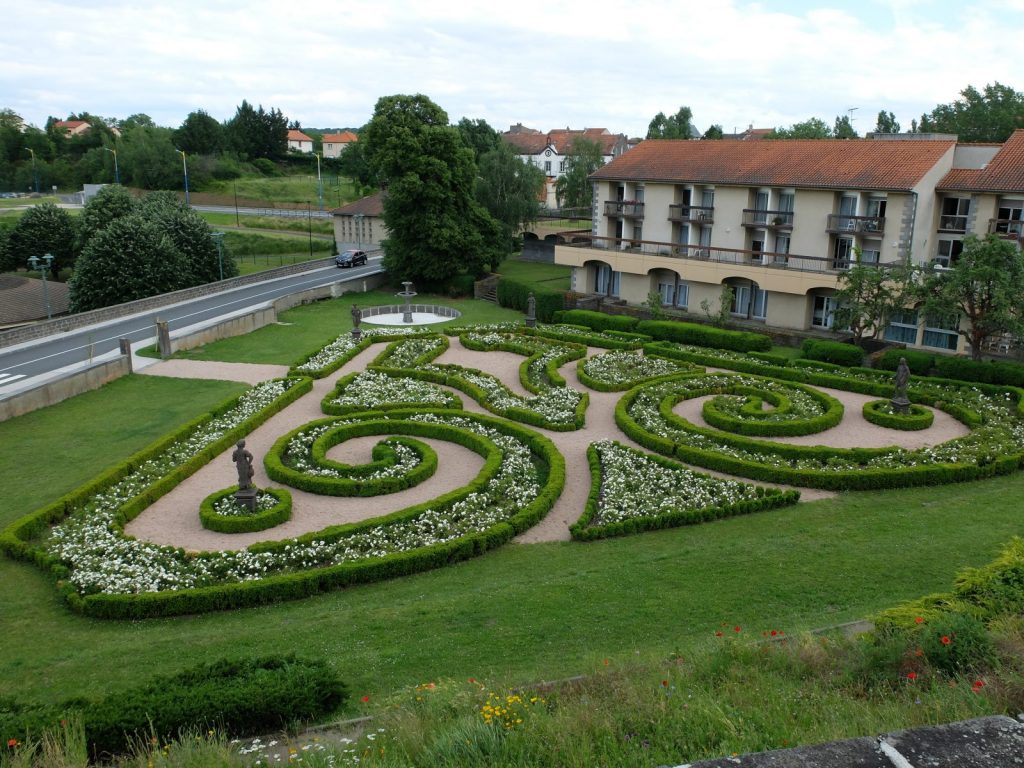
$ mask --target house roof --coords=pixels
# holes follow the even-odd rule
[[[74,131],[84,126],[91,127],[87,121],[75,120],[67,120],[63,121],[56,121],[53,125],[54,128],[67,131]]]
[[[313,142],[312,138],[302,132],[302,131],[292,129],[287,131],[287,141],[300,141]]]
[[[1024,193],[1024,129],[1018,129],[1011,135],[985,167],[978,169],[952,169],[937,185],[937,189],[952,191],[993,192],[1009,192]]]
[[[847,189],[911,190],[955,145],[954,141],[916,141],[822,140],[697,141],[683,140],[647,140],[597,170],[591,178],[599,180],[634,180],[751,186],[755,185]]]
[[[382,191],[349,203],[341,207],[332,210],[332,215],[339,216],[351,216],[360,215],[374,217],[380,217],[383,213],[383,206],[384,192]]]
[[[548,146],[552,146],[561,155],[566,155],[571,151],[573,140],[582,137],[600,144],[605,155],[613,155],[616,145],[627,142],[622,134],[611,134],[606,128],[589,128],[581,130],[553,129],[547,133],[512,131],[502,134],[502,138],[522,154],[537,154],[544,151]]]
[[[358,141],[358,137],[353,131],[342,131],[344,132],[336,133],[324,134],[323,139],[324,143],[349,143]]]

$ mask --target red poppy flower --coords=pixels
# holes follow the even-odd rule
[[[778,636],[779,632],[776,630],[771,630],[770,635],[771,637],[775,637]]]
[[[605,666],[609,666],[609,659],[605,658],[604,660],[603,658],[603,665]]]
[[[924,623],[924,618],[919,616],[916,616],[914,620],[916,624],[920,624]]]
[[[974,682],[973,686],[979,688],[983,687],[985,686],[985,682],[983,680],[979,679]]]
[[[363,703],[367,703],[368,702],[370,698],[368,695],[364,695],[361,700],[362,700]]]
[[[662,680],[661,685],[664,687],[668,687],[669,684],[667,680]]]
[[[9,739],[7,743],[8,747],[13,747],[17,746],[18,742],[17,739],[13,738]]]
[[[944,634],[941,638],[941,643],[944,645],[948,645],[952,642],[949,636]]]
[[[911,681],[915,681],[917,678],[917,673],[913,671],[912,671],[906,674],[907,679]]]
[[[734,627],[734,632],[736,633],[740,633],[741,631],[741,627],[738,625]]]

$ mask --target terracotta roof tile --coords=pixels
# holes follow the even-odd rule
[[[332,215],[343,216],[348,216],[361,215],[375,217],[380,217],[383,213],[383,206],[384,192],[378,192],[374,194],[349,203],[341,207],[332,210]]]
[[[345,131],[338,133],[324,134],[322,140],[326,143],[349,143],[358,141],[358,137],[353,131]]]
[[[981,169],[953,169],[938,183],[937,188],[942,190],[988,192],[1009,192],[1024,193],[1024,129],[1018,129],[1010,137],[987,165]]]
[[[887,141],[861,140],[789,140],[723,141],[648,140],[597,170],[592,179],[635,180],[751,186],[755,185],[847,189],[909,190],[954,147],[955,141],[913,140]]]
[[[69,304],[69,289],[68,284],[47,280],[47,292],[44,298],[42,280],[32,279],[16,275],[0,275],[0,326],[7,326],[46,318],[46,296],[49,299],[52,314],[59,315],[67,313]]]
[[[519,151],[520,154],[536,154],[543,151],[548,145],[547,135],[539,133],[506,133],[502,135],[504,141]]]
[[[538,154],[550,145],[554,147],[560,155],[567,155],[571,150],[573,141],[580,137],[599,143],[602,147],[604,154],[609,155],[613,154],[617,145],[626,143],[626,138],[620,134],[611,134],[606,128],[588,128],[583,130],[555,129],[546,134],[540,133],[507,132],[502,134],[502,138],[522,154]]]
[[[287,139],[289,141],[301,141],[312,142],[312,138],[305,134],[301,131],[291,129],[293,130],[288,130]]]

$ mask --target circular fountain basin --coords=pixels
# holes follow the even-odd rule
[[[404,322],[405,312],[405,306],[401,304],[370,307],[362,309],[362,321],[369,325],[395,326],[412,325],[425,325],[447,321],[460,317],[462,312],[448,307],[424,304],[410,304],[410,308],[412,319],[411,323]]]

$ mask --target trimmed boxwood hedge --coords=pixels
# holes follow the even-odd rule
[[[875,425],[887,428],[906,431],[922,430],[932,426],[934,419],[934,414],[931,410],[915,404],[910,404],[910,412],[906,414],[896,414],[890,412],[890,401],[886,400],[867,401],[863,406],[862,413],[865,420]]]
[[[551,441],[542,435],[517,424],[483,415],[432,409],[418,409],[402,411],[366,413],[367,418],[404,420],[416,414],[434,413],[476,420],[502,433],[516,436],[529,446],[541,471],[542,487],[537,497],[511,518],[483,531],[467,535],[452,541],[390,555],[272,576],[259,580],[185,589],[133,594],[79,594],[66,583],[61,591],[72,609],[97,618],[135,619],[225,610],[305,597],[337,588],[402,576],[444,566],[476,556],[505,543],[534,525],[547,514],[560,495],[565,482],[564,459]],[[332,539],[377,525],[412,517],[427,509],[459,501],[479,488],[475,482],[425,503],[372,520],[332,527],[298,537],[300,541]],[[289,541],[257,543],[249,547],[250,552],[283,549]],[[460,430],[459,444],[467,445],[475,434]]]
[[[320,407],[323,413],[329,415],[343,415],[366,410],[365,406],[361,406],[354,404],[340,404],[335,401],[344,394],[345,389],[362,373],[358,371],[340,377],[333,389],[321,400]],[[464,407],[462,401],[457,395],[442,389],[438,389],[444,399],[444,403],[433,406],[448,409],[460,410]],[[384,368],[380,366],[368,365],[365,370],[381,373],[393,378],[415,378],[406,371]],[[375,410],[391,410],[423,406],[421,402],[388,402],[375,405]]]
[[[498,282],[496,290],[498,302],[500,306],[517,310],[526,313],[528,306],[529,292],[533,292],[535,300],[536,317],[541,322],[547,323],[552,322],[553,316],[564,309],[564,293],[560,292],[540,290],[535,287],[503,276]]]
[[[630,332],[636,330],[638,323],[638,318],[626,315],[613,315],[601,312],[589,310],[572,309],[556,313],[552,322],[585,326],[597,331],[608,331],[613,330],[623,332]]]
[[[586,357],[587,351],[585,344],[570,341],[552,340],[545,343],[543,335],[530,336],[525,334],[509,333],[497,344],[483,344],[472,339],[469,333],[464,333],[459,336],[460,342],[467,349],[486,352],[492,350],[505,351],[527,357],[519,366],[519,377],[521,385],[529,392],[539,395],[549,388],[566,386],[565,380],[557,370],[566,363]],[[534,381],[530,374],[532,364],[545,355],[547,351],[558,346],[563,347],[563,353],[546,361],[544,368],[544,381]]]
[[[769,352],[772,346],[770,336],[752,332],[734,331],[692,323],[657,320],[646,320],[637,323],[636,330],[657,340],[744,352],[754,351]]]
[[[934,367],[936,354],[912,349],[888,349],[878,356],[874,363],[876,369],[891,371],[897,370],[901,358],[905,358],[911,373],[920,376],[928,376]]]
[[[294,488],[321,495],[345,497],[356,496],[366,497],[388,494],[414,487],[434,475],[437,467],[437,456],[434,450],[420,441],[394,439],[415,451],[419,460],[415,467],[403,475],[367,479],[368,475],[380,472],[395,464],[397,459],[395,452],[387,443],[379,443],[373,448],[371,463],[355,466],[334,462],[326,458],[327,450],[348,439],[365,436],[401,434],[452,440],[458,438],[462,430],[431,428],[438,425],[428,425],[417,422],[398,422],[382,419],[344,423],[334,417],[309,422],[281,436],[264,456],[264,464],[268,477]],[[329,468],[343,473],[348,476],[338,477],[306,474],[289,466],[285,460],[288,443],[300,433],[324,425],[338,425],[316,438],[311,447],[311,461],[315,466]]]
[[[617,350],[632,350],[639,349],[645,341],[651,341],[650,337],[628,332],[611,330],[605,331],[596,331],[583,325],[561,324],[557,327],[547,326],[538,326],[534,328],[523,327],[518,331],[526,335],[539,336],[560,341],[571,342],[588,346]]]
[[[811,360],[824,362],[845,367],[860,367],[864,358],[864,350],[855,345],[831,341],[807,338],[801,346],[804,357]]]
[[[741,385],[715,390],[719,394],[744,395],[750,399],[741,409],[745,418],[740,418],[727,411],[720,409],[714,398],[703,404],[702,414],[706,422],[715,428],[740,435],[777,437],[782,436],[799,436],[817,433],[836,426],[841,422],[844,412],[843,404],[833,397],[809,387],[794,383],[787,384],[814,399],[822,408],[824,412],[811,418],[776,421],[769,420],[770,415],[788,413],[791,409],[791,401],[781,393]],[[764,411],[761,407],[764,400],[775,406],[773,411]]]
[[[758,498],[740,501],[734,504],[717,506],[698,510],[690,509],[679,509],[646,517],[639,517],[598,526],[590,525],[597,513],[601,494],[601,465],[597,449],[591,444],[586,452],[591,474],[591,487],[583,515],[569,528],[572,538],[579,541],[588,541],[649,531],[694,524],[771,509],[796,503],[801,495],[798,491],[769,488],[758,488],[762,493]],[[648,454],[646,458],[670,469],[689,469],[682,465],[659,456]],[[705,478],[710,476],[695,472],[695,474]]]
[[[264,488],[259,491],[277,498],[277,504],[265,511],[244,515],[222,515],[216,512],[214,505],[221,500],[234,494],[238,489],[237,485],[207,496],[200,504],[200,521],[202,526],[209,530],[222,533],[242,533],[262,531],[276,526],[290,519],[292,508],[291,494],[285,489],[277,488]]]

